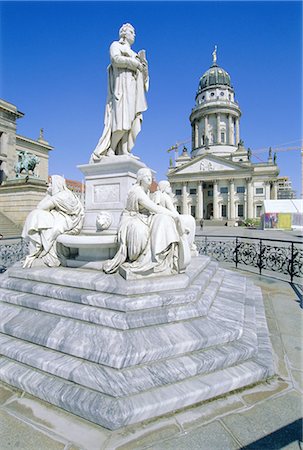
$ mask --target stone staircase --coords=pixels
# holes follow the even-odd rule
[[[4,214],[5,213],[0,212],[0,232],[3,236],[3,238],[17,237],[21,236],[22,229],[19,227]]]
[[[113,429],[154,417],[206,400],[267,378],[274,373],[270,344],[264,312],[261,291],[241,275],[222,269],[207,257],[195,257],[185,274],[126,282],[119,274],[110,275],[94,270],[38,267],[27,269],[13,267],[0,277],[0,380],[98,424]]]

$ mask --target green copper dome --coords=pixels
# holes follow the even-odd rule
[[[200,79],[199,83],[198,92],[198,93],[202,91],[204,89],[212,86],[219,85],[224,85],[232,87],[231,86],[231,82],[229,74],[223,69],[215,64],[213,64],[204,74]]]

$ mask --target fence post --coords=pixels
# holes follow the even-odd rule
[[[262,270],[262,239],[260,239],[259,255],[259,273],[261,276]]]
[[[236,262],[235,260],[236,264],[236,268],[238,268],[238,237],[236,237]]]
[[[294,244],[292,241],[291,246],[291,254],[290,271],[291,283],[293,282],[294,270]]]

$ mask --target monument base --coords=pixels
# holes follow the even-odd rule
[[[243,276],[220,268],[207,257],[195,257],[184,274],[131,281],[123,279],[119,274],[109,275],[93,270],[39,267],[28,269],[13,267],[0,277],[0,380],[14,386],[77,415],[110,429],[114,429],[174,411],[260,381],[274,374],[274,369],[261,291]]]
[[[125,207],[128,191],[136,181],[136,176],[139,169],[147,166],[140,159],[131,155],[117,155],[113,156],[103,156],[98,163],[79,165],[78,167],[84,175],[86,188],[85,195],[85,219],[83,229],[83,233],[96,232],[96,219],[98,214],[102,211],[108,211],[112,216],[112,223],[109,229],[114,232],[117,230],[121,214]]]
[[[32,176],[24,177],[26,176],[21,176],[18,178],[10,179],[5,181],[0,187],[0,210],[15,224],[22,230],[26,218],[31,211],[36,208],[38,204],[46,194],[47,188],[48,186],[46,182],[36,177]]]

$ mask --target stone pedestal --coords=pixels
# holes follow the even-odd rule
[[[125,280],[118,274],[108,275],[96,270],[39,267],[28,269],[13,267],[0,277],[0,380],[86,419],[111,429],[117,428],[165,414],[232,391],[265,379],[274,373],[271,349],[262,300],[261,290],[241,275],[220,268],[207,257],[196,257],[183,274],[135,281]]]
[[[80,165],[78,167],[84,175],[86,188],[85,197],[85,219],[83,229],[83,233],[96,233],[96,217],[102,211],[106,211],[111,213],[113,219],[109,231],[116,233],[118,226],[121,213],[125,207],[128,191],[135,182],[137,173],[140,168],[146,167],[146,165],[136,157],[123,155],[110,157],[106,156],[102,157],[99,163],[92,164]]]
[[[32,176],[27,177],[21,176],[22,177],[6,180],[0,187],[0,211],[4,213],[12,222],[22,229],[27,215],[35,208],[45,195],[47,190],[47,183],[39,178]]]

